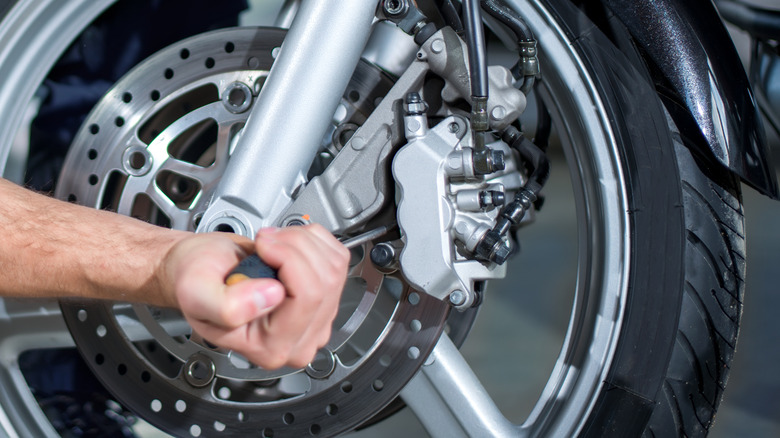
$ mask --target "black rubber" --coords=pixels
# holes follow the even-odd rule
[[[664,109],[645,65],[624,29],[609,15],[588,15],[565,1],[549,0],[550,8],[558,17],[594,79],[611,120],[620,147],[629,195],[632,243],[628,301],[617,352],[604,387],[583,432],[584,436],[646,437],[705,436],[712,424],[725,387],[737,337],[744,287],[745,257],[744,226],[739,181],[725,170],[702,157],[694,157],[687,146],[700,140],[695,132],[679,133]]]

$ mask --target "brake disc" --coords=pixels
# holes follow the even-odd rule
[[[95,374],[118,399],[143,418],[166,432],[180,436],[278,436],[331,435],[352,429],[387,405],[420,367],[441,334],[450,306],[412,289],[401,280],[381,275],[368,260],[371,242],[354,250],[350,275],[330,342],[306,369],[263,370],[233,352],[220,349],[197,337],[176,310],[109,302],[61,302],[63,314],[79,350]],[[57,184],[57,198],[136,217],[161,226],[184,230],[194,230],[224,170],[238,134],[246,120],[286,33],[278,29],[234,28],[208,33],[174,44],[140,64],[115,85],[93,109],[74,140]]]

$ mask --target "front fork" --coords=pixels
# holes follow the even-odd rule
[[[229,231],[252,238],[261,227],[275,226],[280,215],[292,202],[295,190],[305,182],[306,173],[320,148],[322,140],[369,37],[379,0],[341,0],[337,3],[313,0],[302,1],[294,20],[273,65],[232,154],[226,170],[198,227],[198,232]]]

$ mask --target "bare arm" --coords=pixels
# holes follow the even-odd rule
[[[180,308],[195,331],[214,344],[237,351],[261,367],[276,368],[285,365],[303,367],[327,341],[346,277],[349,252],[321,226],[294,227],[281,230],[262,230],[255,242],[239,236],[220,233],[198,235],[161,228],[128,217],[63,202],[32,192],[0,179],[0,278],[0,295],[20,297],[79,297],[139,302],[159,306]],[[244,257],[255,251],[270,265],[278,269],[281,282],[270,279],[247,280],[232,286],[224,286],[225,275]]]

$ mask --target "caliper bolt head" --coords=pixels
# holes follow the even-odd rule
[[[370,254],[370,258],[373,264],[379,267],[385,268],[390,266],[395,260],[395,250],[391,244],[385,243],[380,243],[372,248]]]
[[[485,149],[474,153],[473,160],[475,173],[481,175],[485,175],[506,169],[505,168],[504,152],[500,150]]]

